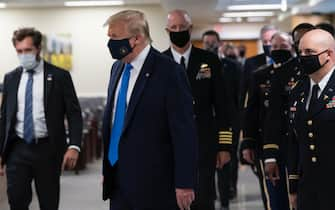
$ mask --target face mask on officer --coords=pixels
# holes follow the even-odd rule
[[[274,61],[276,63],[284,63],[289,60],[292,56],[291,51],[283,49],[280,49],[276,50],[272,50],[271,52],[271,56],[270,56]]]
[[[218,52],[218,44],[214,42],[212,43],[205,43],[205,48],[204,46],[205,50],[206,50],[211,52],[215,54],[219,53]]]
[[[21,66],[25,69],[29,70],[33,69],[37,67],[38,63],[37,57],[35,53],[21,53],[23,54],[18,54],[18,58]]]
[[[117,40],[111,39],[109,40],[107,45],[113,58],[116,59],[120,60],[132,52],[133,48],[131,46],[129,40],[132,38],[125,38],[127,39]]]
[[[324,53],[328,52],[328,50],[325,50],[315,55],[312,55],[300,56],[299,60],[302,68],[305,74],[309,75],[314,73],[320,69],[330,61],[328,60],[327,60],[322,64],[320,63],[319,56]]]
[[[190,40],[190,34],[188,28],[187,30],[175,32],[171,31],[169,33],[170,39],[173,44],[181,48],[182,47],[184,47]]]
[[[263,50],[265,55],[269,57],[271,56],[271,45],[263,45]]]

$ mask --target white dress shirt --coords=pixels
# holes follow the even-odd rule
[[[33,79],[33,110],[34,132],[34,138],[41,138],[48,137],[48,132],[46,124],[45,112],[44,105],[44,62],[42,59],[34,70]],[[23,69],[18,91],[17,98],[17,112],[16,117],[17,119],[15,129],[18,136],[23,139],[24,137],[24,120],[25,98],[26,86],[28,79],[29,74],[26,69]],[[68,149],[74,149],[80,152],[80,148],[74,145],[70,145]]]
[[[40,138],[47,137],[48,135],[46,124],[45,112],[44,107],[44,63],[42,59],[34,70],[33,79],[33,110],[34,132],[34,138]],[[18,91],[17,100],[17,112],[16,116],[17,120],[16,125],[16,134],[22,139],[24,135],[24,120],[25,98],[26,86],[28,79],[29,74],[26,69],[23,69]]]
[[[190,45],[188,49],[182,54],[181,54],[178,52],[172,47],[171,46],[171,51],[175,62],[179,64],[180,64],[181,58],[183,56],[185,60],[185,66],[187,70],[188,66],[191,51],[192,47],[192,45]]]
[[[147,45],[142,51],[131,63],[132,67],[133,67],[130,71],[130,75],[128,87],[127,92],[127,98],[126,103],[128,108],[128,106],[134,87],[136,82],[143,66],[145,60],[149,53],[151,46],[149,45]],[[114,100],[113,115],[114,116],[112,121],[114,122],[115,113],[116,109],[117,98],[118,98],[121,82],[124,72],[124,70],[118,82],[117,88],[116,88]]]
[[[321,94],[327,85],[330,78],[333,72],[335,67],[333,67],[332,70],[327,73],[321,80],[318,84],[319,88],[318,95],[317,94],[318,98],[319,98]],[[313,87],[316,83],[310,78],[310,88],[308,96],[306,103],[306,110],[308,110],[311,98],[312,93],[312,89]]]

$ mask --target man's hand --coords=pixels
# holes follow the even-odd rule
[[[265,163],[265,174],[266,174],[268,179],[269,179],[275,187],[276,184],[276,180],[277,182],[280,178],[279,173],[279,168],[276,162],[268,162],[270,163]]]
[[[289,201],[292,208],[296,210],[297,208],[297,193],[290,193],[289,196]]]
[[[247,162],[251,164],[254,164],[255,162],[254,163],[255,159],[255,153],[253,149],[244,149],[242,152],[243,159]]]
[[[231,157],[230,152],[224,151],[220,151],[219,153],[218,151],[217,158],[217,162],[216,167],[221,169],[226,164],[231,160]]]
[[[68,149],[64,156],[63,161],[62,167],[62,171],[64,171],[65,168],[72,169],[75,167],[79,156],[79,152],[75,149]]]
[[[2,166],[2,159],[0,156],[0,176],[4,176],[5,172],[5,169],[3,168],[5,168],[3,164]]]
[[[176,197],[178,206],[180,210],[190,210],[190,206],[193,201],[194,201],[195,197],[194,191],[191,189],[178,189],[177,187],[176,192]]]

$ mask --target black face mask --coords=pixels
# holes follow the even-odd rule
[[[309,75],[312,74],[320,69],[325,65],[327,64],[329,60],[327,60],[324,64],[320,64],[319,58],[319,54],[320,55],[328,51],[329,50],[327,50],[320,52],[321,53],[315,55],[301,56],[299,58],[300,64],[305,74]]]
[[[172,43],[181,48],[182,47],[184,47],[190,40],[190,34],[188,30],[184,30],[186,31],[174,32],[170,31],[169,36],[170,34],[170,39]]]
[[[246,52],[244,51],[246,50],[241,50],[239,51],[239,55],[242,59],[244,57]]]
[[[218,48],[217,44],[213,43],[209,44],[205,44],[205,50],[209,51],[215,54],[219,53],[218,52]]]
[[[274,62],[278,64],[278,63],[282,63],[282,64],[289,60],[292,56],[291,52],[288,50],[281,49],[277,50],[272,50],[271,53],[271,57],[274,61]]]
[[[116,59],[120,60],[132,52],[132,48],[130,45],[129,40],[130,38],[126,39],[118,40],[110,39],[108,42],[108,47],[113,58]]]
[[[263,45],[263,49],[264,53],[266,56],[270,57],[271,53],[270,50],[271,52],[271,45]]]
[[[226,57],[233,60],[237,60],[239,58],[235,55],[227,55]]]

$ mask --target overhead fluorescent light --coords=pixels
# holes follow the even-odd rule
[[[222,16],[225,17],[267,17],[274,16],[275,13],[271,11],[264,11],[262,12],[228,12],[223,14]]]
[[[103,1],[70,1],[64,2],[64,5],[70,7],[90,6],[111,6],[124,5],[124,1],[119,0],[109,1],[101,0]]]
[[[265,22],[266,20],[266,18],[264,17],[248,17],[247,20],[247,22]]]
[[[219,22],[223,23],[227,23],[234,22],[234,19],[232,18],[221,17],[219,20]]]
[[[6,8],[6,3],[4,3],[0,2],[0,8]]]
[[[315,6],[323,1],[324,0],[309,0],[308,3],[309,6],[311,7]]]
[[[283,7],[282,6],[281,4],[245,4],[243,5],[231,5],[227,7],[228,10],[233,11],[242,11],[259,10],[279,10]]]

